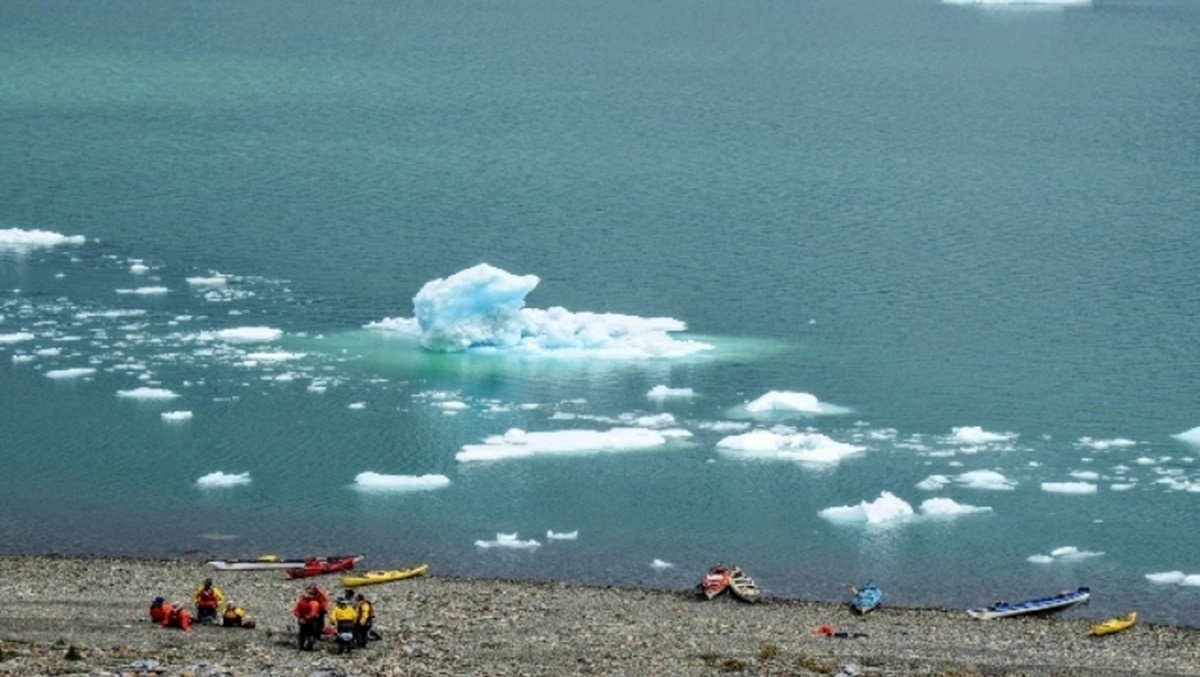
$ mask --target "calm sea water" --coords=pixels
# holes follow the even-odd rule
[[[1197,551],[1200,478],[1196,448],[1176,436],[1200,426],[1200,274],[1193,246],[1200,210],[1200,6],[1188,0],[1102,2],[1070,7],[982,6],[911,0],[844,2],[440,2],[72,3],[10,0],[0,7],[0,228],[85,236],[86,242],[0,254],[0,552],[212,557],[364,551],[372,568],[429,562],[435,572],[685,588],[716,560],[740,562],[771,595],[843,600],[846,585],[874,577],[892,605],[964,607],[1090,585],[1095,597],[1078,615],[1101,616],[1137,607],[1147,621],[1198,624]],[[542,278],[528,305],[679,319],[718,349],[690,360],[529,359],[510,355],[432,355],[363,327],[385,318],[412,316],[412,297],[424,283],[482,262]],[[667,412],[694,437],[660,449],[472,463],[454,460],[461,447],[509,430],[605,429],[624,420]],[[778,459],[743,460],[715,446],[735,426],[816,431],[868,451],[816,468]],[[992,510],[946,519],[917,515],[876,525],[832,523],[821,510],[876,501],[885,490],[915,508],[934,496]],[[741,405],[772,390],[810,393],[850,414],[751,418]],[[203,338],[206,331],[268,326],[284,333],[266,349],[304,355],[284,362]],[[353,487],[363,472],[449,478],[441,490],[367,493]],[[1011,490],[971,489],[956,478],[982,469],[1003,475]],[[538,549],[478,548],[501,532],[540,540]],[[204,489],[195,480],[214,472],[250,474],[249,484]],[[693,389],[695,397],[654,401],[645,396],[654,385]],[[1005,440],[972,446],[952,433],[973,426]],[[138,387],[172,391],[172,401],[117,396]],[[228,282],[215,290],[186,280],[220,275]],[[948,478],[940,490],[917,487],[933,475]]]

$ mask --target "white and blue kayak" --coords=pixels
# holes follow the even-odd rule
[[[967,613],[974,618],[987,619],[1060,610],[1087,601],[1090,597],[1090,589],[1086,587],[1080,587],[1073,591],[1064,591],[1056,595],[1038,598],[1015,603],[999,601],[986,608],[975,608],[967,609]]]
[[[851,607],[860,614],[865,614],[878,607],[882,600],[882,590],[873,582],[869,582],[859,588],[853,590],[854,596],[851,602]]]

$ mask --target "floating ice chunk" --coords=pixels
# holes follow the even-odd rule
[[[1099,473],[1092,471],[1073,471],[1068,474],[1074,478],[1081,480],[1089,480],[1093,481],[1099,479]]]
[[[35,338],[33,334],[26,332],[16,332],[14,333],[0,334],[0,345],[6,345],[19,343],[29,341]]]
[[[803,392],[770,391],[745,405],[746,410],[751,413],[758,413],[788,411],[806,413],[822,413],[821,404],[817,397],[809,393]]]
[[[251,481],[249,472],[238,474],[227,474],[221,471],[217,471],[198,478],[196,482],[199,486],[206,487],[224,487],[240,485],[249,483]]]
[[[578,529],[570,532],[556,532],[548,530],[545,537],[549,540],[576,540],[578,537]]]
[[[1008,479],[999,472],[988,470],[975,470],[960,474],[955,478],[957,482],[968,488],[990,490],[1013,490],[1018,483]]]
[[[622,359],[636,359],[652,357],[681,357],[712,349],[710,345],[695,341],[674,339],[670,334],[687,330],[685,323],[669,318],[646,318],[619,314],[575,313],[560,307],[544,310],[525,307],[525,297],[541,282],[536,275],[517,276],[485,263],[427,282],[413,298],[414,315],[421,345],[430,351],[455,352],[477,349],[575,357],[598,357]],[[412,324],[398,320],[386,320],[369,326],[396,331],[410,331]]]
[[[1043,491],[1054,493],[1073,494],[1092,494],[1097,492],[1097,485],[1089,482],[1043,482],[1040,486]]]
[[[280,338],[283,334],[282,330],[269,327],[257,326],[230,328],[202,334],[201,338],[207,340],[217,340],[232,343],[243,343],[266,342],[274,341]]]
[[[347,404],[347,408],[353,410],[362,410],[366,408],[366,402],[355,402],[348,405]]]
[[[1190,445],[1200,446],[1200,427],[1196,427],[1187,431],[1173,435],[1171,436]]]
[[[1106,440],[1100,440],[1082,436],[1079,440],[1080,445],[1099,451],[1108,451],[1112,449],[1131,447],[1137,444],[1135,441],[1124,438],[1117,438]]]
[[[149,400],[164,400],[178,398],[179,394],[167,389],[144,387],[140,387],[132,390],[121,390],[117,392],[117,396],[125,398]]]
[[[127,294],[148,296],[159,295],[164,295],[168,293],[169,289],[163,286],[148,286],[134,289],[117,289],[115,293],[122,294]]]
[[[756,430],[727,437],[717,441],[717,451],[741,458],[792,461],[807,464],[835,464],[846,458],[863,452],[867,448],[835,441],[821,433],[783,433],[766,430]]]
[[[301,353],[282,351],[271,351],[269,352],[254,352],[246,354],[246,359],[261,362],[269,362],[274,363],[292,361],[303,359],[307,354]]]
[[[1195,587],[1200,587],[1200,574],[1192,574],[1184,577],[1178,584],[1182,586]]]
[[[1187,576],[1181,571],[1176,570],[1174,571],[1162,572],[1146,574],[1145,576],[1150,582],[1160,584],[1180,584]]]
[[[83,236],[65,236],[56,232],[40,230],[25,230],[13,228],[0,229],[0,251],[4,250],[21,253],[40,247],[52,247],[60,245],[76,245],[83,244],[87,239]]]
[[[524,458],[540,455],[577,455],[586,453],[613,452],[648,449],[665,445],[668,441],[667,435],[662,431],[639,428],[615,428],[605,431],[579,429],[541,432],[527,432],[514,428],[502,435],[486,437],[482,444],[464,444],[456,455],[456,460],[463,462]]]
[[[190,420],[194,417],[192,411],[171,411],[169,412],[162,412],[161,415],[162,420],[169,422],[178,422]]]
[[[96,372],[96,368],[89,368],[82,367],[78,368],[71,368],[51,370],[46,371],[44,375],[48,378],[55,379],[73,379],[92,375]]]
[[[962,504],[948,498],[933,498],[922,501],[919,511],[926,515],[936,517],[954,517],[968,514],[993,511],[991,507]]]
[[[998,433],[985,431],[979,426],[952,427],[951,441],[960,444],[985,444],[1012,441],[1019,436],[1014,433]]]
[[[475,541],[475,545],[480,548],[486,549],[496,547],[516,549],[534,549],[540,547],[541,543],[534,539],[521,541],[516,533],[509,534],[497,533],[496,540],[492,541],[479,540]]]
[[[403,492],[432,490],[445,488],[450,485],[450,479],[444,475],[438,474],[427,474],[419,476],[403,475],[389,475],[366,471],[355,476],[355,488],[370,491],[394,491]]]
[[[661,400],[679,398],[688,398],[696,396],[692,388],[673,388],[663,385],[656,385],[647,392],[646,397],[652,400]]]
[[[1136,486],[1136,482],[1128,482],[1126,483],[1114,483],[1109,486],[1110,490],[1115,491],[1126,491],[1131,489]]]
[[[671,563],[657,558],[650,563],[651,568],[662,570],[663,569],[673,568],[675,565]]]
[[[911,505],[887,491],[883,491],[878,499],[872,502],[863,501],[856,506],[839,506],[826,508],[818,512],[818,516],[833,522],[846,522],[876,524],[895,521],[912,516],[914,512]]]
[[[916,488],[926,491],[934,491],[942,489],[946,485],[950,483],[950,478],[944,475],[932,475],[917,483]]]
[[[227,282],[227,278],[223,276],[211,276],[209,277],[189,277],[185,279],[189,285],[197,287],[224,287]]]

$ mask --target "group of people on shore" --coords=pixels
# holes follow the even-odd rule
[[[336,599],[331,607],[329,596],[317,583],[310,583],[301,593],[293,607],[293,615],[296,619],[299,627],[298,641],[300,650],[312,650],[317,639],[328,631],[335,636],[339,653],[348,654],[356,647],[365,647],[371,637],[374,618],[374,605],[362,594],[348,588]],[[331,624],[326,625],[326,616]]]
[[[177,602],[169,602],[162,596],[155,597],[150,606],[149,613],[151,621],[165,627],[176,628],[189,632],[193,624],[218,624],[224,627],[255,628],[255,622],[246,618],[246,610],[234,600],[226,601],[223,592],[214,585],[211,578],[207,578],[193,592],[192,599],[195,609],[194,617],[185,605]]]
[[[348,588],[331,604],[329,595],[314,581],[303,589],[293,606],[292,613],[298,624],[299,649],[312,651],[317,640],[330,633],[336,640],[339,653],[348,654],[355,648],[365,647],[370,639],[379,638],[372,630],[375,616],[373,604],[362,594]],[[155,597],[149,608],[150,621],[165,627],[189,631],[193,624],[206,624],[227,627],[254,628],[255,622],[246,618],[246,610],[233,600],[226,601],[224,593],[208,578],[193,591],[194,617],[185,605],[168,601],[162,596]]]

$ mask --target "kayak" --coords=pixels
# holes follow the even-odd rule
[[[1122,631],[1134,625],[1137,619],[1137,611],[1132,611],[1123,616],[1109,619],[1091,626],[1091,634],[1098,636],[1110,634]]]
[[[967,610],[968,614],[975,618],[982,619],[987,619],[1043,612],[1055,611],[1087,601],[1090,597],[1090,589],[1086,587],[1081,587],[1074,591],[1067,590],[1056,595],[1028,600],[1016,603],[1002,602],[997,602],[987,608],[972,608]]]
[[[354,575],[342,576],[340,580],[343,586],[354,588],[370,585],[378,584],[422,576],[428,571],[427,563],[419,566],[406,569],[380,570],[373,570]]]
[[[876,608],[880,605],[882,598],[882,592],[880,588],[871,581],[859,588],[854,590],[854,596],[851,602],[852,608],[860,614],[865,614]]]
[[[206,563],[219,570],[282,570],[303,568],[312,561],[319,562],[352,558],[356,562],[362,559],[364,555],[342,555],[327,557],[316,557],[293,559],[283,559],[276,555],[262,555],[257,558],[245,560],[235,559],[211,560]]]
[[[300,568],[289,568],[284,571],[287,577],[293,579],[310,577],[339,572],[352,569],[355,563],[364,557],[360,555],[348,555],[339,557],[321,559],[311,558],[303,563]]]

